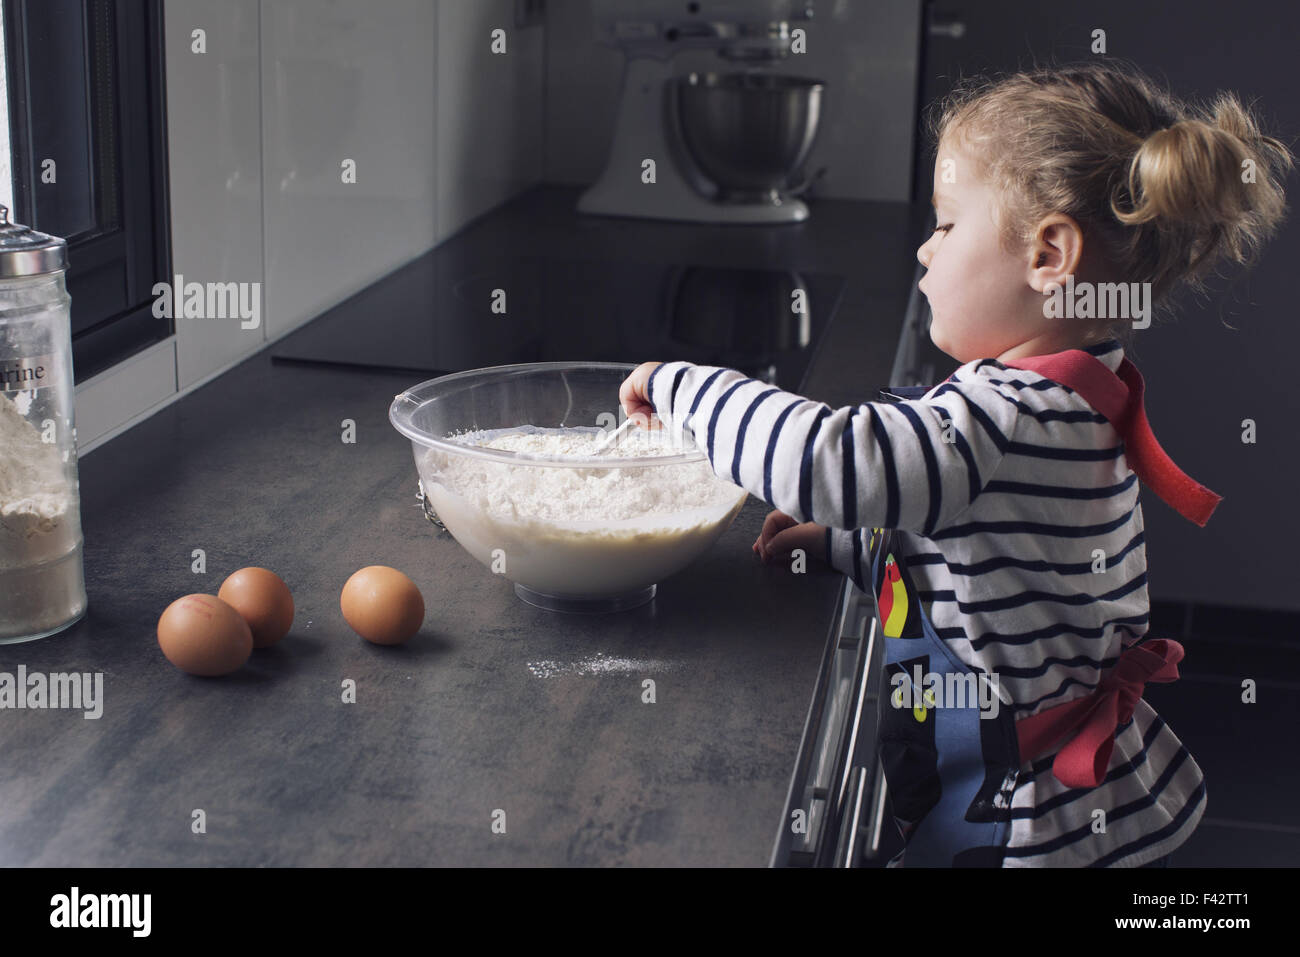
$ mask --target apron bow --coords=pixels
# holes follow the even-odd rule
[[[1172,682],[1179,678],[1177,663],[1184,657],[1184,649],[1176,640],[1152,639],[1124,650],[1116,667],[1103,678],[1093,693],[1016,721],[1016,729],[1022,764],[1048,749],[1066,734],[1078,731],[1057,754],[1053,762],[1053,772],[1060,781],[1070,787],[1091,788],[1100,784],[1109,765],[1117,727],[1130,719],[1147,682]]]

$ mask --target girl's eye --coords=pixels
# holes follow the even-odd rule
[[[947,232],[952,228],[953,224],[949,223],[950,224],[939,225],[935,227],[935,232]]]

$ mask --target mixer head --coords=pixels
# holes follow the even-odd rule
[[[592,0],[597,36],[606,43],[624,48],[631,55],[669,57],[683,49],[713,48],[725,59],[742,62],[769,61],[783,58],[789,54],[791,21],[813,19],[813,0]]]

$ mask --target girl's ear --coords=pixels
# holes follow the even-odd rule
[[[1026,282],[1038,292],[1043,292],[1050,283],[1064,285],[1068,276],[1077,275],[1083,252],[1083,233],[1077,222],[1066,214],[1053,213],[1043,219],[1038,226],[1028,248]]]

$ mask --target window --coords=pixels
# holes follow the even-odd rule
[[[3,70],[8,116],[0,137],[7,137],[8,176],[0,175],[0,198],[9,190],[11,219],[67,239],[74,370],[78,383],[174,332],[170,319],[153,317],[153,284],[170,280],[161,0],[2,0]]]

